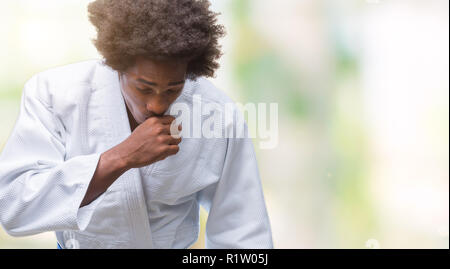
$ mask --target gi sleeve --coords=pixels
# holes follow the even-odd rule
[[[84,231],[88,224],[96,207],[104,197],[105,192],[88,205],[79,208],[95,171],[100,157],[100,153],[77,156],[65,161],[65,151],[64,130],[59,118],[55,117],[50,106],[37,93],[37,74],[25,84],[21,98],[21,104],[18,118],[0,156],[0,223],[5,231],[12,236],[25,236],[49,231],[64,230],[77,230]]]
[[[228,138],[226,154],[221,177],[218,182],[200,191],[198,196],[199,202],[206,210],[209,213],[206,226],[206,248],[219,249],[247,249],[252,248],[269,249],[273,248],[272,236],[270,224],[267,212],[255,154],[252,142],[250,138]]]

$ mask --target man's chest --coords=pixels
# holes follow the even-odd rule
[[[194,194],[219,180],[223,168],[223,164],[225,156],[225,145],[218,140],[208,140],[189,138],[184,138],[179,145],[180,149],[178,153],[170,156],[165,159],[139,169],[146,190],[149,195],[149,199],[169,204],[173,204],[180,200]]]

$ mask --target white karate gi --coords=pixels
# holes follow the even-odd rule
[[[104,61],[95,59],[50,69],[32,76],[24,86],[18,120],[0,156],[0,222],[4,230],[12,236],[25,236],[55,230],[58,242],[64,248],[76,241],[76,247],[85,248],[188,248],[197,240],[199,229],[199,204],[209,212],[206,229],[206,248],[273,248],[271,230],[252,142],[250,138],[188,138],[181,140],[179,153],[153,164],[137,169],[130,169],[120,177],[98,198],[86,206],[79,208],[90,181],[96,169],[100,154],[122,142],[131,134],[126,108],[120,88],[117,72],[104,65]],[[197,81],[187,80],[182,92],[175,102],[185,102],[192,107],[192,95],[200,94],[204,103],[218,103],[233,102],[226,95],[205,78],[198,78]]]

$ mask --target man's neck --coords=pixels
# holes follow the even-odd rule
[[[132,133],[134,130],[138,125],[138,124],[129,110],[127,105],[126,104],[127,113],[129,121],[130,129]]]

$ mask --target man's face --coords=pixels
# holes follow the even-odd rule
[[[187,63],[180,61],[158,61],[139,58],[134,66],[128,69],[125,73],[119,74],[119,77],[122,88],[122,93],[127,106],[137,123],[140,124],[150,117],[155,116],[163,116],[169,107],[181,93],[185,83]]]

